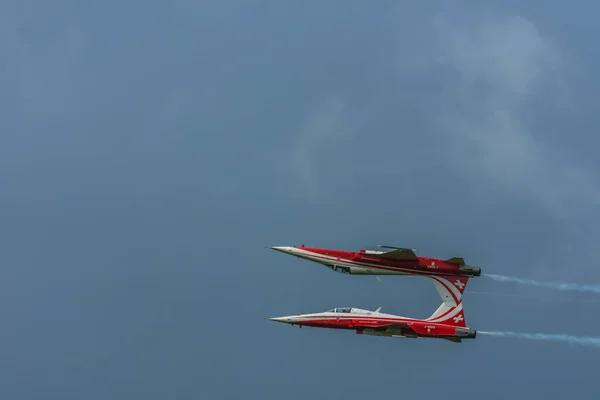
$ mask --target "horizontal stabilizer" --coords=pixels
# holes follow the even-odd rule
[[[404,249],[398,248],[398,249],[381,254],[378,255],[378,257],[395,260],[404,260],[417,261],[419,260],[415,253],[412,249]]]
[[[452,258],[445,260],[445,262],[455,264],[464,265],[465,263],[464,259],[461,257],[452,257]]]

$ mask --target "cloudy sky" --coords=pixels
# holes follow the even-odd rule
[[[480,336],[469,343],[365,337],[349,332],[291,328],[263,318],[350,306],[425,318],[440,304],[431,282],[417,278],[345,276],[264,248],[268,245],[302,245],[359,250],[379,243],[417,248],[420,254],[440,257],[461,256],[486,272],[539,280],[600,283],[598,255],[600,188],[598,69],[598,6],[592,2],[485,2],[418,2],[370,1],[239,2],[11,0],[0,3],[0,202],[1,318],[0,397],[8,399],[321,398],[471,396],[500,400],[514,395],[553,399],[575,394],[592,399],[596,394],[598,348]],[[503,284],[482,276],[469,282],[464,298],[467,324],[475,329],[600,336],[600,323],[594,320],[600,297]]]

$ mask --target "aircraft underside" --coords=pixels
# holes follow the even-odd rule
[[[462,343],[462,338],[457,336],[435,335],[420,335],[410,329],[406,330],[402,329],[376,329],[364,328],[355,330],[356,334],[359,334],[373,336],[379,336],[397,338],[432,338],[445,339],[453,342]],[[325,326],[322,324],[304,324],[302,325],[297,325],[301,328],[303,326],[307,327],[332,329],[339,330],[351,330],[344,326],[334,326],[336,325]]]
[[[375,267],[350,266],[342,265],[331,265],[323,264],[327,267],[331,269],[336,272],[347,274],[358,275],[419,275],[418,271],[413,271],[396,269],[394,270],[387,268],[386,269]]]
[[[368,329],[358,330],[355,333],[359,334],[375,336],[381,336],[397,338],[433,338],[444,339],[459,343],[462,342],[462,338],[455,336],[429,335],[418,335],[413,332],[401,332],[384,331]]]

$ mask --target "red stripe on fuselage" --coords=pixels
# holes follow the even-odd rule
[[[411,327],[419,326],[417,327],[430,326],[435,327],[446,332],[440,332],[440,334],[444,334],[449,331],[454,333],[456,326],[441,323],[437,323],[421,320],[388,319],[376,317],[362,316],[355,316],[353,317],[341,317],[338,319],[335,317],[323,317],[293,322],[292,324],[316,327],[353,330],[362,329],[377,329],[388,328],[390,324],[396,323],[399,324],[407,324],[409,328],[415,330]],[[360,323],[365,320],[370,322],[364,323]],[[324,318],[328,318],[326,321]]]
[[[355,315],[351,316],[343,316],[339,317],[335,316],[327,316],[295,317],[298,318],[308,318],[306,319],[301,319],[298,321],[292,323],[297,324],[306,322],[319,321],[326,321],[324,320],[330,321],[334,320],[337,321],[360,320],[366,320],[384,323],[418,323],[438,325],[445,325],[447,324],[436,323],[432,323],[426,320],[414,319],[386,318],[364,315]]]
[[[364,268],[382,269],[385,270],[398,272],[402,272],[406,271],[406,274],[419,275],[428,275],[451,276],[455,276],[459,275],[458,273],[442,272],[438,272],[418,270],[417,269],[413,270],[400,267],[385,266],[381,266],[377,264],[372,264],[362,263],[339,257],[338,261]],[[318,253],[311,252],[305,249],[300,249],[311,253],[305,257],[309,257],[316,258],[331,262],[335,264],[335,257],[331,256],[324,256]],[[422,268],[420,265],[414,268]],[[302,257],[304,255],[298,255],[298,257]]]
[[[450,264],[441,259],[425,257],[417,257],[418,260],[398,260],[382,258],[381,255],[367,253],[362,250],[359,252],[353,252],[341,250],[307,247],[300,247],[294,246],[294,248],[311,253],[349,261],[358,258],[364,263],[373,263],[376,265],[383,265],[394,268],[409,268],[409,270],[416,268],[423,269],[429,267],[423,264],[430,264],[436,267],[432,269],[440,269],[444,272],[434,272],[429,269],[425,271],[426,273],[437,274],[443,274],[458,275],[460,272],[460,267],[454,264]]]

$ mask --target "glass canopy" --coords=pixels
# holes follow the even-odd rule
[[[327,312],[338,313],[350,313],[352,309],[353,308],[347,307],[341,307],[339,308],[335,308],[327,311]]]

